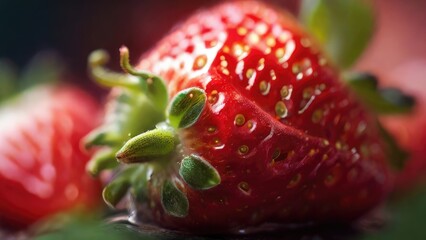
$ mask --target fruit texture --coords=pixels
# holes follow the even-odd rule
[[[109,121],[87,139],[87,145],[107,146],[114,151],[118,150],[116,157],[122,163],[136,163],[123,166],[120,174],[104,191],[104,199],[113,206],[129,190],[139,204],[149,208],[141,214],[151,214],[156,223],[167,227],[199,232],[219,232],[232,231],[267,222],[292,223],[350,221],[362,215],[382,201],[391,186],[384,148],[375,118],[340,80],[339,72],[331,65],[316,43],[289,14],[257,2],[232,2],[199,12],[181,25],[144,56],[134,69],[129,65],[127,48],[121,48],[122,66],[128,75],[113,74],[102,68],[107,56],[97,51],[90,59],[94,77],[101,83],[134,98],[142,95],[151,100],[152,104],[167,112],[161,117],[164,122],[153,127],[159,121],[153,121],[144,128],[128,127],[130,123],[137,124],[137,119],[146,122],[152,112],[121,115],[119,124]],[[172,100],[166,110],[159,93],[164,92],[160,86],[162,81],[166,83],[168,96]],[[113,143],[104,136],[114,136],[119,140]],[[128,104],[125,111],[140,111]],[[118,125],[135,131],[120,131]]]

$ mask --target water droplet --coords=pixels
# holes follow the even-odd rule
[[[211,103],[216,103],[218,99],[218,92],[217,90],[213,90],[210,94],[208,98],[208,101]]]
[[[298,185],[301,179],[301,174],[299,173],[295,175],[294,175],[290,181],[287,186],[287,188],[292,188]]]
[[[275,106],[275,110],[276,114],[279,118],[285,118],[287,116],[288,112],[288,110],[284,102],[280,101],[278,101]]]
[[[246,182],[240,182],[238,185],[238,187],[244,194],[249,195],[250,195],[251,190],[249,184]]]
[[[198,70],[202,68],[206,65],[207,61],[207,56],[205,55],[199,55],[201,56],[197,56],[194,62],[193,67],[194,70]]]
[[[237,114],[235,118],[234,123],[236,126],[240,126],[244,125],[245,121],[245,119],[244,115],[240,114]]]
[[[318,123],[322,120],[324,115],[324,111],[322,109],[318,109],[314,111],[312,115],[312,122],[314,123]]]
[[[293,88],[290,84],[289,86],[283,86],[280,91],[280,94],[282,98],[288,100],[290,99]]]
[[[267,95],[269,93],[270,89],[271,86],[269,82],[263,81],[262,80],[259,84],[259,89],[262,95]]]
[[[247,29],[243,27],[239,27],[237,30],[238,35],[243,36],[247,34]]]
[[[250,148],[246,145],[242,145],[238,148],[238,152],[240,155],[244,155],[248,153],[249,149]]]

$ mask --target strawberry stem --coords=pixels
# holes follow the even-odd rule
[[[96,50],[90,54],[88,61],[91,72],[92,77],[100,84],[107,87],[114,87],[119,86],[134,90],[138,90],[140,87],[139,81],[137,79],[125,74],[117,73],[108,70],[104,67],[108,62],[110,58],[108,53],[103,50]]]

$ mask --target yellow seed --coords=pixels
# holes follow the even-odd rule
[[[280,94],[283,99],[289,99],[289,98],[291,94],[292,88],[291,86],[283,86],[280,91]]]
[[[199,57],[198,55],[194,62],[193,67],[194,70],[198,70],[202,68],[206,65],[207,61],[207,56],[205,55],[200,55]]]
[[[241,145],[238,150],[238,152],[240,155],[244,155],[248,153],[249,149],[250,148],[246,145]]]
[[[279,149],[275,149],[272,156],[272,160],[274,161],[280,156],[281,152]]]
[[[243,27],[239,27],[237,30],[238,35],[243,36],[247,34],[247,29]]]
[[[246,182],[241,182],[238,184],[238,188],[242,191],[247,194],[248,193],[250,192],[250,187],[248,183]]]
[[[254,127],[253,121],[249,120],[247,123],[247,127],[248,129],[252,129],[253,125]]]
[[[247,70],[246,73],[246,77],[249,79],[252,77],[255,71],[255,70],[251,68]]]
[[[301,173],[297,174],[294,176],[293,177],[289,183],[288,182],[287,188],[291,188],[294,187],[300,182],[301,178],[301,174],[299,174]]]
[[[221,64],[221,66],[225,68],[226,67],[228,66],[228,62],[226,60],[222,60],[220,64]]]
[[[278,101],[275,106],[275,110],[276,114],[279,118],[285,118],[287,116],[288,110],[284,102],[280,101]]]
[[[311,41],[307,38],[302,38],[301,41],[301,45],[306,48],[310,47],[311,45]]]
[[[270,83],[269,83],[265,81],[261,81],[259,84],[259,89],[262,95],[267,95],[269,93],[270,89]]]
[[[224,54],[225,53],[229,53],[230,52],[230,48],[228,46],[224,46],[223,49]]]
[[[318,109],[314,111],[312,115],[312,122],[315,123],[319,123],[322,119],[324,115],[324,111],[322,109]]]
[[[222,72],[223,74],[228,76],[230,73],[228,69],[224,68],[223,67]]]
[[[265,59],[263,58],[261,58],[258,63],[257,70],[260,71],[264,69],[265,65]]]
[[[244,115],[240,114],[237,114],[235,118],[234,123],[236,126],[240,126],[244,125],[245,121],[245,119]]]
[[[258,43],[260,39],[259,35],[253,32],[251,32],[250,34],[249,32],[248,38],[248,42],[251,44],[256,44]]]
[[[281,59],[283,58],[285,53],[284,48],[278,48],[275,52],[275,54],[276,58]]]
[[[208,101],[211,103],[215,103],[217,101],[218,97],[218,92],[217,90],[213,90],[210,94],[208,98]]]
[[[212,126],[208,127],[207,131],[210,133],[212,133],[216,131],[216,127]]]
[[[274,70],[270,70],[270,75],[272,80],[276,80],[277,78],[276,74]]]
[[[272,36],[268,36],[266,40],[266,42],[267,46],[272,47],[274,47],[276,45],[276,41],[274,37]]]
[[[236,57],[238,57],[242,55],[243,53],[243,48],[241,44],[234,44],[232,48],[232,54]]]

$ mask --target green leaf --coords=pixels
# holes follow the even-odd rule
[[[393,137],[382,125],[378,123],[381,136],[387,146],[386,150],[387,152],[388,161],[392,167],[396,170],[403,170],[406,162],[407,161],[409,157],[409,153],[401,148],[397,143]]]
[[[319,41],[325,48],[327,52],[335,63],[343,68],[347,68],[354,64],[368,44],[374,29],[374,13],[371,4],[366,0],[303,0],[301,6],[301,11],[300,16],[305,25],[308,29]]]
[[[41,84],[48,84],[53,83],[59,81],[60,76],[63,72],[65,68],[63,63],[61,59],[55,54],[51,52],[43,52],[36,55],[25,68],[21,76],[19,81],[21,89],[26,89],[33,86]]]
[[[189,127],[195,123],[198,119],[201,113],[204,108],[206,101],[206,94],[202,89],[193,87],[195,88],[189,88],[179,92],[172,101],[168,111],[168,118],[170,125],[176,128],[185,128]]]
[[[410,112],[413,108],[415,104],[414,98],[410,96],[405,94],[398,90],[393,88],[379,88],[378,86],[377,79],[373,76],[368,74],[352,73],[345,76],[345,78],[349,86],[353,89],[360,99],[368,107],[378,114],[397,114]]]
[[[220,183],[221,179],[219,174],[216,169],[212,166],[205,160],[200,157],[195,155],[191,155],[186,157],[182,160],[179,172],[182,177],[186,183],[195,189],[202,190],[209,189],[216,186]]]
[[[166,180],[162,188],[161,197],[161,199],[162,205],[165,211],[169,214],[176,217],[183,217],[187,216],[189,208],[189,203],[187,198],[185,194],[178,189],[171,181],[167,180]]]
[[[154,129],[141,134],[132,138],[117,152],[116,157],[120,162],[127,163],[148,162],[167,155],[173,152],[178,142],[174,132],[167,129]]]
[[[137,167],[138,169],[132,175],[130,179],[131,183],[131,192],[136,199],[139,203],[148,201],[148,196],[147,187],[148,181],[152,172],[151,166],[146,164],[141,164]]]
[[[108,149],[102,149],[96,152],[96,153],[91,159],[86,166],[86,171],[87,171],[93,176],[98,176],[101,171],[108,169],[112,169],[118,166],[118,162],[115,157],[115,150],[107,148]]]
[[[366,240],[399,240],[403,239],[418,240],[422,240],[426,239],[425,223],[424,219],[426,215],[426,188],[422,188],[418,189],[389,206],[390,219],[386,225],[380,231],[372,232],[367,232],[367,234],[359,239]]]
[[[168,93],[167,88],[164,82],[160,77],[156,76],[152,76],[151,78],[145,79],[141,79],[143,91],[146,95],[149,100],[160,110],[164,111],[166,109],[168,101]]]
[[[116,178],[111,181],[103,190],[102,195],[105,202],[111,207],[115,207],[127,193],[130,187],[131,187],[131,183],[130,181],[131,177],[137,169],[136,167],[128,167],[122,171],[117,174]]]
[[[16,72],[13,66],[8,62],[4,60],[0,60],[0,101],[7,98],[12,95],[16,92],[17,76]]]

